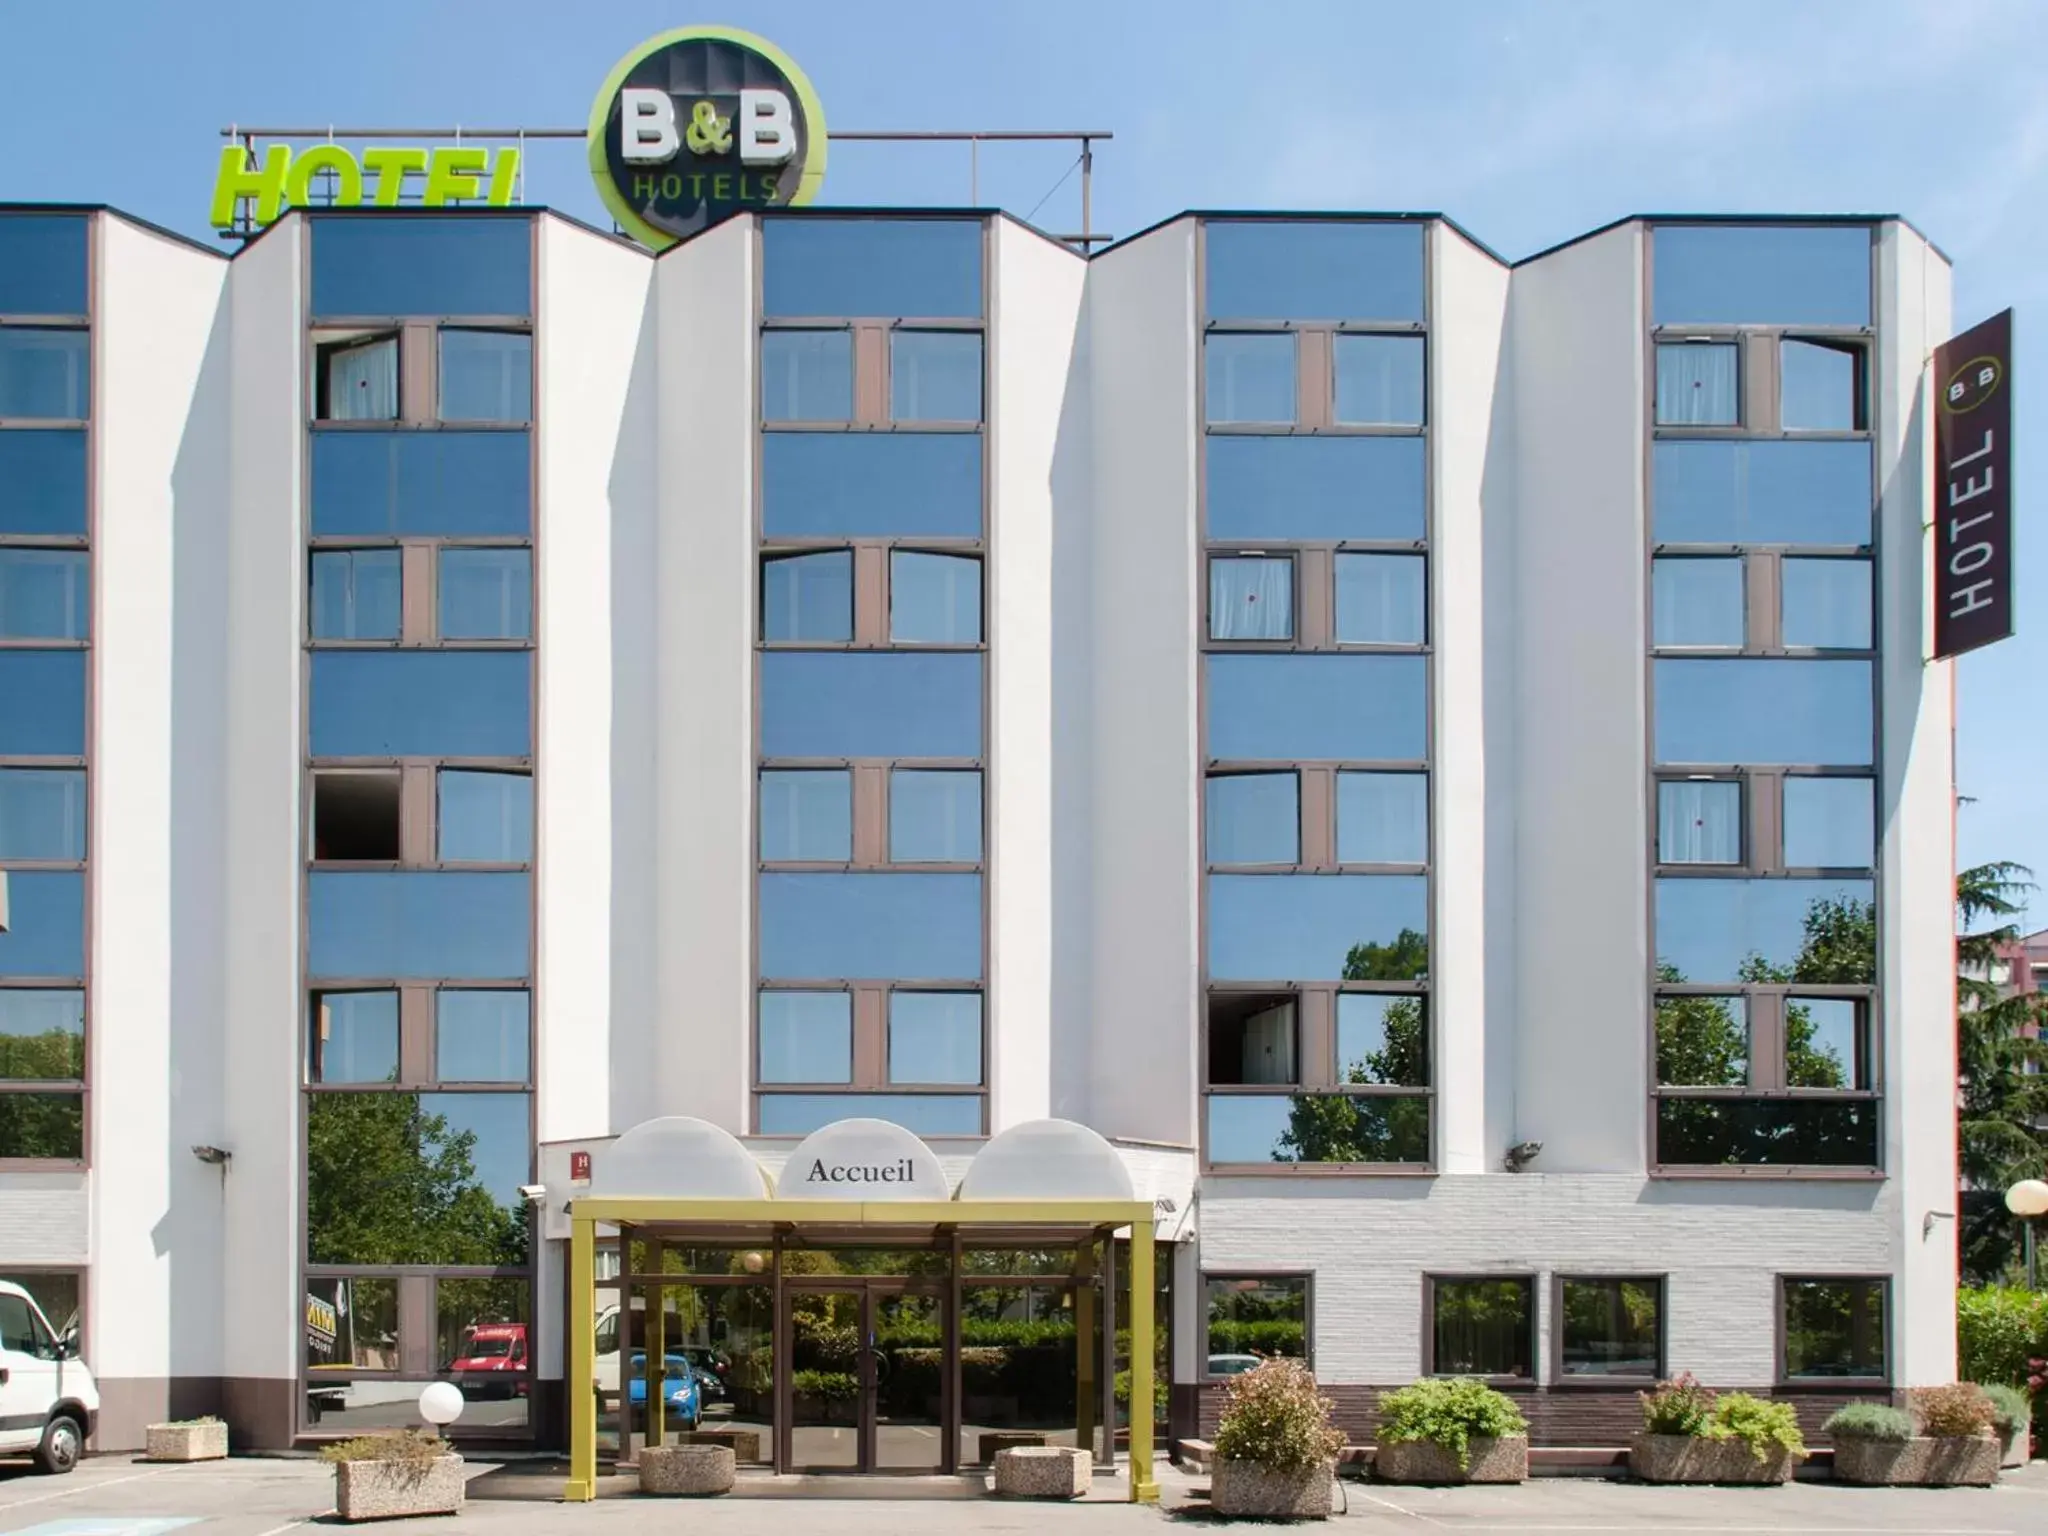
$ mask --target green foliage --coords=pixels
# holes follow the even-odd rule
[[[81,1081],[85,1075],[83,1032],[64,1028],[50,1028],[34,1034],[0,1034],[0,1079],[22,1079],[42,1081]]]
[[[1718,1396],[1701,1432],[1709,1440],[1741,1440],[1759,1461],[1765,1460],[1770,1447],[1781,1447],[1799,1458],[1807,1454],[1794,1409],[1789,1403],[1766,1401],[1744,1392],[1730,1392]]]
[[[1962,1288],[1957,1295],[1957,1319],[1960,1374],[1966,1379],[1983,1383],[2002,1383],[2017,1387],[2027,1380],[2030,1359],[2048,1354],[2048,1295],[2011,1287]]]
[[[0,1095],[0,1157],[75,1160],[83,1157],[83,1095],[53,1086],[52,1091]],[[84,1077],[83,1035],[57,1027],[29,1035],[0,1034],[0,1080],[26,1080],[36,1083],[78,1082]]]
[[[1938,1438],[1971,1438],[1991,1433],[1998,1418],[1998,1409],[1981,1387],[1973,1383],[1962,1382],[1943,1386],[1918,1389],[1909,1394],[1911,1409],[1924,1434]]]
[[[1392,942],[1386,944],[1368,943],[1355,945],[1348,951],[1342,979],[1352,981],[1382,980],[1387,981],[1424,979],[1427,975],[1428,941],[1426,934],[1404,927]]]
[[[1472,1438],[1495,1438],[1526,1433],[1527,1421],[1511,1399],[1474,1378],[1425,1378],[1403,1389],[1381,1394],[1378,1440],[1383,1444],[1426,1440],[1454,1454],[1461,1470],[1468,1468]]]
[[[830,1401],[851,1399],[859,1393],[859,1376],[851,1372],[808,1370],[795,1370],[791,1377],[792,1391],[799,1396],[814,1397]]]
[[[1164,1419],[1167,1413],[1169,1401],[1169,1385],[1161,1375],[1155,1372],[1154,1381],[1154,1393],[1155,1419]],[[1128,1368],[1115,1373],[1114,1380],[1115,1402],[1128,1409],[1132,1387],[1132,1373]]]
[[[1911,1414],[1885,1404],[1870,1402],[1852,1402],[1837,1410],[1823,1425],[1823,1431],[1835,1440],[1856,1439],[1901,1443],[1914,1438],[1914,1422]]]
[[[1995,1425],[2002,1434],[2013,1435],[2025,1429],[2031,1421],[2032,1405],[2028,1394],[2023,1388],[1999,1383],[1983,1385],[1983,1389],[1991,1402],[1996,1416]]]
[[[2048,996],[2038,993],[2003,998],[1990,977],[1999,946],[2015,941],[2031,878],[2026,867],[2002,860],[1962,871],[1957,878],[1959,991],[1958,1052],[1961,1089],[1958,1113],[1959,1159],[1962,1190],[1962,1265],[1965,1276],[1986,1282],[2016,1276],[2018,1226],[2002,1205],[2001,1193],[2019,1179],[2040,1176],[2048,1160],[2048,1090],[2048,1045],[2028,1035],[2027,1026],[2048,1026]],[[1983,1379],[2018,1381],[2022,1375],[2003,1371]]]
[[[1272,1472],[1295,1471],[1330,1463],[1343,1444],[1343,1435],[1329,1423],[1335,1404],[1319,1394],[1313,1374],[1300,1360],[1271,1360],[1231,1379],[1215,1439],[1215,1455],[1221,1460],[1250,1462]]]
[[[439,1457],[449,1452],[450,1447],[436,1435],[427,1431],[405,1430],[360,1436],[328,1444],[320,1450],[321,1460],[331,1463],[375,1461],[402,1463],[423,1471]]]
[[[1701,1385],[1688,1371],[1670,1380],[1659,1383],[1653,1392],[1638,1394],[1642,1404],[1646,1432],[1653,1435],[1688,1436],[1702,1435],[1715,1403],[1715,1394]]]
[[[1305,1328],[1300,1320],[1279,1318],[1247,1319],[1215,1318],[1208,1325],[1208,1352],[1212,1354],[1254,1354],[1271,1357],[1304,1358]]]
[[[477,1177],[474,1131],[452,1132],[445,1116],[424,1111],[420,1097],[409,1093],[351,1092],[311,1095],[307,1112],[307,1230],[310,1262],[325,1264],[521,1265],[526,1261],[528,1224],[524,1211],[500,1205]]]
[[[1749,1054],[1747,1029],[1735,1016],[1727,999],[1697,996],[1665,996],[1656,1001],[1657,1066],[1659,1083],[1668,1086],[1739,1086],[1748,1082]],[[1674,983],[1684,980],[1674,965],[1661,961],[1657,967],[1659,982]]]

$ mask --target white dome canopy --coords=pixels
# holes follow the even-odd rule
[[[959,1197],[964,1200],[1133,1200],[1135,1196],[1130,1174],[1118,1152],[1099,1134],[1086,1126],[1060,1119],[1044,1119],[1018,1124],[992,1138],[971,1161],[960,1186]]]
[[[814,1131],[791,1152],[778,1182],[777,1196],[784,1199],[863,1201],[886,1200],[947,1200],[951,1192],[943,1169],[932,1150],[912,1132],[893,1122],[857,1116],[833,1122]]]
[[[772,1192],[759,1163],[735,1137],[721,1127],[695,1117],[673,1116],[647,1120],[621,1134],[613,1144],[594,1153],[590,1195],[600,1197],[658,1197],[676,1199],[766,1199]]]

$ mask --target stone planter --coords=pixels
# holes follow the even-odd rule
[[[2032,1451],[2032,1436],[2028,1426],[2021,1426],[2016,1429],[2002,1434],[2001,1445],[2000,1467],[2004,1469],[2022,1468],[2030,1462]]]
[[[465,1478],[463,1458],[451,1452],[422,1463],[393,1460],[365,1460],[336,1463],[336,1510],[341,1521],[353,1522],[404,1517],[459,1513],[464,1503]]]
[[[147,1425],[145,1459],[154,1462],[188,1462],[221,1459],[228,1455],[228,1428],[224,1421],[213,1420],[194,1422]]]
[[[1374,1474],[1385,1481],[1417,1484],[1520,1483],[1528,1477],[1528,1439],[1526,1435],[1497,1437],[1474,1437],[1470,1440],[1468,1466],[1460,1470],[1454,1451],[1431,1441],[1381,1442],[1374,1459]]]
[[[1882,1441],[1859,1437],[1845,1437],[1835,1440],[1833,1475],[1838,1481],[1867,1486],[1988,1486],[1996,1482],[2000,1463],[2000,1442],[1991,1435],[1972,1437],[1918,1437],[1905,1441]]]
[[[1713,1440],[1700,1437],[1639,1434],[1631,1442],[1630,1467],[1634,1475],[1646,1481],[1664,1483],[1718,1483],[1756,1485],[1789,1483],[1798,1460],[1784,1447],[1770,1447],[1761,1460],[1740,1440]]]
[[[1334,1465],[1326,1462],[1302,1470],[1274,1471],[1247,1461],[1217,1460],[1211,1475],[1211,1506],[1217,1514],[1234,1518],[1275,1518],[1328,1519],[1331,1513]]]
[[[1081,1448],[1041,1446],[1015,1446],[995,1452],[992,1492],[999,1496],[1067,1500],[1078,1498],[1087,1492],[1093,1479],[1089,1452]]]
[[[726,1493],[735,1485],[736,1463],[733,1450],[724,1446],[695,1444],[642,1449],[638,1457],[640,1493],[658,1496],[708,1496]]]

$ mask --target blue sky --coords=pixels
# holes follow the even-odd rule
[[[1364,0],[1228,5],[1212,0],[1035,0],[1029,5],[727,0],[698,13],[641,0],[596,4],[359,0],[345,7],[239,0],[187,5],[0,0],[0,199],[98,200],[202,238],[220,127],[230,123],[580,125],[610,64],[645,35],[690,21],[719,21],[764,32],[805,65],[836,128],[1109,128],[1117,137],[1097,155],[1096,227],[1123,234],[1188,206],[1443,210],[1510,258],[1637,211],[1848,211],[1905,213],[1954,258],[1957,328],[2009,304],[2018,308],[2019,637],[1961,662],[1961,859],[2017,858],[2048,874],[2047,738],[2028,680],[2048,678],[2048,547],[2031,536],[2035,449],[2048,422],[2048,352],[2036,342],[2048,282],[2048,7],[2039,0],[1820,0],[1678,5],[1606,0],[1421,5]],[[838,202],[961,202],[969,195],[964,147],[834,146],[826,197]],[[1039,146],[984,151],[980,196],[1062,231],[1078,218],[1070,150]],[[576,149],[531,155],[528,199],[600,218]]]

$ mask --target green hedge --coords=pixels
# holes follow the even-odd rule
[[[1251,1354],[1300,1358],[1304,1356],[1304,1326],[1300,1321],[1276,1319],[1250,1320],[1246,1321],[1215,1319],[1208,1324],[1208,1352],[1212,1354]]]
[[[2048,1357],[2048,1295],[2011,1287],[1961,1288],[1957,1300],[1959,1371],[1961,1379],[1986,1384],[2023,1385],[2028,1375],[2028,1358]]]

